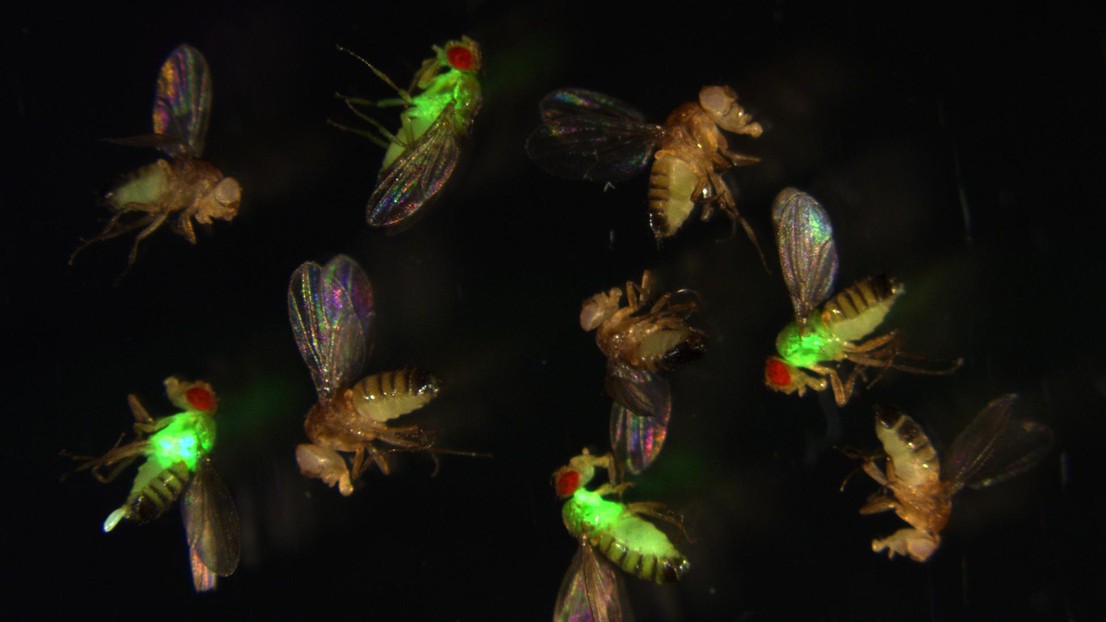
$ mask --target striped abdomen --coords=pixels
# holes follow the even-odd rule
[[[837,338],[847,341],[857,340],[871,333],[878,326],[889,311],[896,298],[904,291],[902,285],[890,277],[883,275],[867,277],[842,290],[823,305],[821,315],[824,326],[832,327],[832,332]]]
[[[690,564],[687,558],[673,548],[672,553],[664,555],[635,548],[617,526],[613,530],[590,534],[590,539],[597,550],[625,571],[642,579],[660,583],[676,582],[689,570]],[[636,529],[644,525],[656,529],[650,523],[636,516],[624,516],[621,520],[622,529]]]
[[[123,509],[125,518],[134,522],[143,523],[159,517],[180,495],[192,477],[192,473],[182,460],[171,466],[155,473],[138,489],[132,491]],[[142,470],[157,466],[155,462],[149,460],[140,470],[136,483],[143,480]]]
[[[878,409],[875,420],[876,434],[893,466],[893,475],[892,487],[903,485],[912,489],[920,489],[939,482],[939,460],[936,452],[925,433],[911,417],[893,409]]]
[[[649,181],[648,198],[650,225],[657,240],[672,236],[684,223],[690,215],[696,204],[693,197],[704,181],[704,173],[699,166],[685,158],[673,154],[661,152],[657,156],[651,169]]]
[[[622,503],[604,499],[597,493],[580,489],[565,503],[562,513],[563,522],[570,533],[577,539],[584,538],[601,553],[624,570],[640,578],[658,583],[678,581],[691,568],[687,558],[673,545],[665,534],[650,522],[643,519]]]
[[[371,418],[375,421],[382,422],[401,416],[424,406],[437,396],[440,389],[440,381],[431,374],[423,370],[410,368],[384,372],[365,377],[351,387],[353,407],[359,415]]]

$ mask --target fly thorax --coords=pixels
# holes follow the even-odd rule
[[[796,367],[810,368],[821,362],[839,360],[842,350],[842,343],[832,335],[817,317],[812,317],[801,330],[797,322],[790,323],[781,330],[776,339],[776,347],[779,354],[786,362]]]

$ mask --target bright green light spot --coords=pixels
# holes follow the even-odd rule
[[[821,362],[837,360],[842,350],[842,343],[823,324],[818,313],[811,316],[801,335],[798,326],[795,322],[790,323],[781,330],[776,341],[777,350],[782,358],[792,365],[798,367],[809,368]]]
[[[581,488],[566,503],[563,510],[563,520],[570,533],[577,538],[585,535],[594,540],[612,539],[636,554],[668,559],[683,558],[665,534],[653,524],[629,511],[624,504],[604,499],[598,494]]]
[[[168,418],[170,422],[149,438],[151,459],[166,468],[183,460],[190,471],[195,469],[197,461],[207,455],[213,447],[215,436],[215,424],[210,415],[196,411],[178,413]]]

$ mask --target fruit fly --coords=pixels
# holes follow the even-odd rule
[[[875,430],[884,450],[876,455],[858,456],[865,460],[862,469],[883,488],[872,495],[859,512],[866,515],[891,510],[910,525],[885,538],[872,540],[872,550],[878,553],[886,550],[892,559],[897,553],[920,562],[926,561],[940,545],[940,534],[948,522],[954,496],[966,486],[980,490],[1025,472],[1040,460],[1052,444],[1052,432],[1048,427],[1034,421],[1013,419],[1011,412],[1017,395],[1009,394],[991,401],[954,440],[944,459],[940,460],[928,437],[911,417],[895,410],[877,409]]]
[[[359,265],[351,258],[340,254],[324,266],[306,261],[292,275],[288,295],[288,309],[295,340],[312,376],[319,402],[307,413],[305,431],[311,443],[297,445],[296,458],[303,476],[318,478],[331,487],[337,485],[342,495],[352,495],[354,483],[374,462],[384,474],[390,473],[386,455],[393,451],[427,451],[451,453],[431,448],[435,439],[434,434],[417,426],[389,426],[389,421],[423,407],[437,396],[440,390],[440,381],[427,371],[409,368],[372,374],[354,382],[371,352],[375,311],[371,284]],[[339,452],[353,454],[350,465]],[[377,447],[376,441],[389,447]]]
[[[193,221],[206,226],[214,219],[230,221],[237,215],[241,199],[241,187],[234,178],[226,177],[213,165],[201,159],[210,116],[212,99],[212,81],[206,60],[199,51],[188,45],[181,45],[172,52],[160,68],[153,110],[153,134],[111,141],[120,144],[155,147],[170,157],[135,170],[127,180],[106,195],[105,200],[112,213],[111,219],[98,235],[82,242],[69,258],[70,266],[78,254],[90,245],[138,230],[122,278],[135,262],[139,244],[173,217],[173,230],[193,244],[197,242]]]
[[[764,131],[738,103],[736,93],[727,86],[708,86],[700,89],[698,101],[681,104],[668,117],[663,125],[647,122],[641,113],[622,101],[595,91],[571,88],[555,90],[544,97],[539,106],[542,125],[528,137],[526,151],[538,166],[555,176],[608,183],[628,179],[640,173],[652,162],[649,180],[649,222],[658,245],[671,236],[687,221],[696,206],[701,207],[700,218],[706,222],[718,210],[730,218],[735,228],[738,221],[756,246],[753,230],[737,211],[734,196],[723,175],[728,169],[755,164],[760,158],[730,151],[724,131],[756,138]]]
[[[584,538],[564,577],[558,595],[553,618],[555,622],[623,622],[632,619],[631,611],[626,597],[623,577],[610,562],[598,555],[592,546]]]
[[[110,532],[123,520],[145,523],[162,515],[176,499],[182,496],[182,515],[190,551],[190,559],[194,586],[198,592],[214,589],[218,576],[229,576],[236,570],[239,559],[239,520],[231,495],[211,465],[209,456],[215,442],[217,399],[209,383],[190,382],[171,377],[165,380],[166,392],[171,403],[183,412],[153,420],[134,394],[127,396],[134,419],[135,439],[127,444],[118,444],[101,457],[76,457],[84,462],[77,470],[90,470],[97,481],[110,482],[138,458],[144,458],[125,503],[109,515],[103,525],[104,532]]]
[[[584,487],[594,478],[596,467],[612,472],[615,466],[611,455],[593,456],[585,450],[582,454],[575,457],[554,473],[554,485],[559,496],[567,499],[562,509],[562,519],[569,533],[579,541],[595,548],[613,563],[634,576],[657,583],[676,582],[689,570],[690,565],[686,557],[678,551],[665,534],[642,516],[649,516],[679,524],[677,519],[663,512],[659,504],[650,502],[623,503],[604,498],[622,493],[629,484],[604,483],[593,491]]]
[[[619,459],[634,473],[640,473],[657,457],[664,441],[671,411],[671,396],[668,381],[657,372],[671,370],[702,355],[705,350],[705,333],[687,324],[689,316],[699,308],[699,301],[693,292],[683,290],[658,296],[655,280],[649,271],[644,271],[641,283],[627,282],[625,288],[626,305],[621,305],[623,290],[615,288],[594,295],[582,303],[580,323],[583,330],[596,330],[596,342],[608,361],[605,385],[608,393],[614,400],[611,416],[611,440]]]
[[[424,206],[436,198],[450,177],[457,163],[463,143],[482,104],[480,80],[481,56],[478,44],[467,36],[433,47],[434,56],[425,60],[407,89],[400,88],[384,73],[352,51],[338,47],[364,64],[397,94],[398,98],[373,100],[337,95],[357,117],[371,124],[375,132],[347,127],[331,121],[331,125],[367,138],[386,149],[376,186],[368,201],[366,216],[369,226],[397,232],[410,225],[412,217]],[[391,106],[402,107],[399,130],[393,134],[364,110]]]
[[[851,285],[830,298],[838,268],[838,258],[828,214],[812,196],[789,187],[780,192],[774,202],[772,216],[775,227],[782,273],[792,301],[795,320],[782,329],[776,339],[777,356],[768,356],[765,367],[765,383],[772,390],[803,395],[807,389],[822,391],[829,385],[839,406],[846,404],[857,381],[867,368],[893,369],[922,374],[950,374],[961,365],[960,359],[944,369],[926,369],[902,364],[900,358],[918,358],[900,352],[896,330],[864,340],[878,327],[904,289],[901,283],[888,276],[869,276]],[[856,366],[843,382],[832,364],[847,360]]]

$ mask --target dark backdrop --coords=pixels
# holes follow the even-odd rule
[[[18,8],[4,16],[2,108],[9,159],[4,173],[5,393],[16,398],[4,410],[0,606],[10,618],[273,618],[300,615],[432,620],[547,619],[575,545],[562,527],[549,473],[585,446],[604,447],[609,403],[602,390],[603,358],[576,319],[583,298],[653,269],[665,287],[697,290],[705,303],[695,322],[711,336],[708,356],[672,375],[675,406],[668,446],[633,491],[633,499],[663,501],[685,514],[692,542],[680,544],[694,566],[681,585],[659,588],[631,578],[628,589],[639,620],[829,620],[1092,619],[1101,608],[1104,501],[1096,469],[1103,439],[1106,372],[1101,358],[1104,90],[1102,11],[1083,1],[966,8],[778,1],[593,9],[586,4],[368,2],[333,5],[177,3]],[[610,189],[552,178],[530,164],[522,148],[543,94],[562,85],[599,89],[632,103],[657,122],[704,84],[731,84],[767,130],[761,140],[734,143],[764,161],[733,176],[740,203],[774,269],[767,274],[744,235],[728,239],[728,221],[693,224],[658,251],[646,224],[644,176]],[[287,326],[287,277],[304,260],[324,261],[340,251],[360,260],[377,290],[378,332],[370,372],[418,363],[449,383],[443,397],[410,420],[439,429],[441,446],[491,453],[492,459],[444,457],[438,476],[426,456],[400,455],[389,478],[371,472],[351,499],[299,476],[292,452],[315,393]],[[888,319],[914,353],[966,359],[956,376],[937,378],[891,373],[840,410],[825,396],[800,398],[766,392],[761,367],[791,309],[775,263],[768,211],[774,194],[790,184],[818,195],[835,221],[843,284],[877,271],[898,275],[908,290]],[[242,565],[212,596],[192,593],[178,510],[149,525],[100,533],[101,520],[126,497],[128,482],[100,486],[85,475],[58,482],[71,463],[57,452],[101,453],[130,425],[125,396],[136,392],[156,414],[168,413],[160,381],[171,373],[209,379],[222,397],[215,463],[236,498],[242,521]],[[943,448],[987,401],[1008,391],[1022,394],[1018,412],[1055,428],[1058,447],[1035,471],[1000,487],[959,497],[942,548],[927,565],[873,555],[869,542],[902,526],[895,517],[856,515],[874,484],[859,478],[837,491],[854,466],[835,446],[873,447],[872,406],[894,404],[915,416]],[[334,45],[355,49],[404,84],[434,44],[467,33],[483,45],[485,104],[444,198],[415,228],[390,239],[363,226],[363,211],[383,152],[324,124],[328,117],[351,121],[333,91],[385,98],[387,88]],[[217,223],[193,248],[166,230],[148,240],[132,273],[116,288],[111,282],[125,264],[128,242],[104,243],[65,265],[79,239],[97,232],[107,214],[97,197],[155,153],[98,141],[147,131],[155,74],[164,56],[182,41],[202,49],[213,71],[216,101],[205,156],[242,182],[246,201],[234,223]]]

